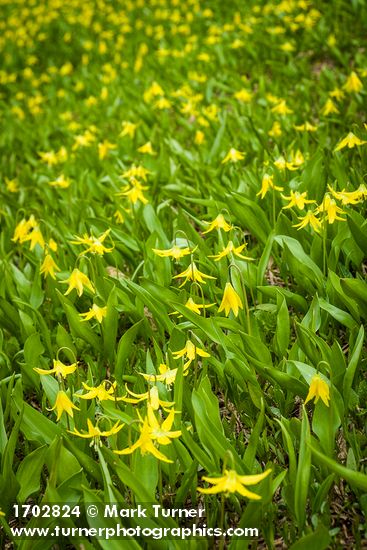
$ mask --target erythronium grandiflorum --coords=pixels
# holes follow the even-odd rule
[[[266,195],[269,190],[272,189],[276,191],[283,191],[284,187],[276,186],[273,181],[274,180],[274,176],[266,173],[263,177],[260,191],[258,192],[256,196],[261,196],[262,200]]]
[[[222,161],[222,163],[233,162],[235,163],[239,161],[244,159],[244,153],[233,148],[232,147]]]
[[[67,188],[71,185],[71,180],[68,178],[64,178],[66,177],[62,174],[59,176],[54,180],[48,182],[48,184],[52,187],[57,187],[62,189],[66,189]]]
[[[147,205],[148,201],[144,195],[143,191],[148,189],[148,187],[141,184],[135,177],[131,177],[129,180],[130,185],[122,189],[120,193],[116,194],[120,196],[127,197],[129,201],[133,204],[135,204],[140,201],[142,203]]]
[[[176,359],[186,356],[188,361],[184,364],[184,370],[186,370],[194,359],[198,356],[203,357],[210,357],[210,354],[201,348],[194,345],[191,340],[187,340],[187,341],[183,349],[172,353],[173,357]]]
[[[58,422],[65,411],[69,416],[73,417],[73,409],[80,410],[70,399],[67,394],[63,391],[58,391],[56,398],[55,404],[50,410],[56,410],[57,416],[57,420]]]
[[[77,245],[86,245],[88,248],[79,255],[84,255],[90,252],[90,253],[95,254],[102,255],[105,253],[111,252],[114,248],[108,248],[103,245],[104,241],[109,234],[112,229],[107,229],[103,234],[98,237],[96,237],[85,235],[82,237],[76,237],[76,240],[70,242]]]
[[[223,215],[224,214],[220,214],[211,222],[207,222],[205,221],[202,223],[209,224],[209,228],[205,231],[204,230],[203,234],[207,234],[215,229],[222,229],[226,232],[230,231],[233,227],[232,225],[227,223]]]
[[[69,278],[61,282],[65,284],[69,284],[67,291],[63,294],[68,295],[74,289],[76,289],[79,296],[83,294],[85,288],[89,289],[93,293],[95,293],[95,290],[92,284],[87,275],[86,275],[78,269],[76,267],[71,274]]]
[[[218,314],[224,310],[227,317],[229,314],[231,310],[237,318],[239,311],[239,309],[243,309],[242,301],[230,282],[227,282],[225,288],[223,295],[222,301],[218,310]]]
[[[343,218],[337,215],[345,213],[340,207],[338,207],[334,199],[329,196],[331,195],[326,194],[320,206],[318,206],[315,212],[318,213],[325,213],[325,218],[329,224],[333,224],[337,220],[342,221],[346,221],[346,218]]]
[[[268,469],[264,472],[260,474],[250,475],[240,475],[234,470],[230,470],[226,469],[223,476],[217,477],[209,477],[203,476],[202,480],[214,485],[208,488],[198,488],[199,493],[210,494],[224,493],[227,495],[233,493],[237,493],[252,500],[261,500],[260,496],[248,490],[246,486],[256,485],[264,479],[270,474],[271,469]]]
[[[99,401],[109,400],[112,401],[119,401],[123,399],[122,397],[116,397],[116,390],[117,382],[110,383],[107,379],[100,384],[96,387],[90,386],[83,382],[82,384],[84,389],[88,392],[84,394],[75,394],[78,398],[83,399],[96,399]]]
[[[138,124],[128,121],[123,121],[122,124],[122,130],[120,134],[119,133],[120,137],[124,137],[127,136],[131,138],[132,138],[136,135],[135,134]]]
[[[133,453],[139,447],[142,454],[150,453],[158,459],[167,463],[172,463],[173,461],[169,459],[162,453],[158,449],[155,444],[155,441],[160,444],[167,445],[171,443],[171,439],[180,437],[182,431],[170,431],[174,420],[175,411],[173,409],[166,419],[160,425],[152,410],[149,406],[148,408],[148,414],[143,420],[139,415],[141,422],[139,427],[140,435],[137,441],[131,446],[122,450],[115,450],[115,454],[125,455]]]
[[[55,374],[57,377],[65,379],[70,374],[74,373],[77,368],[77,363],[75,363],[68,365],[63,364],[60,360],[56,359],[57,360],[53,360],[53,368],[48,370],[37,368],[33,368],[37,373],[41,375],[48,375]]]
[[[143,166],[141,165],[135,166],[137,165],[133,165],[121,175],[121,177],[130,181],[131,179],[135,178],[139,178],[143,180],[145,182],[147,181],[147,177],[151,172]]]
[[[308,226],[309,224],[317,233],[320,229],[321,225],[321,221],[316,217],[315,213],[310,210],[306,213],[306,215],[302,217],[298,217],[299,220],[301,220],[299,224],[294,224],[293,227],[295,227],[299,230]]]
[[[50,254],[46,254],[40,268],[40,274],[43,274],[45,278],[49,275],[54,279],[56,279],[56,276],[55,271],[60,271],[60,269]]]
[[[92,304],[94,305],[90,308],[88,312],[78,314],[82,317],[84,317],[83,321],[87,321],[95,318],[99,323],[102,323],[103,318],[105,318],[107,314],[107,306],[101,307],[95,304]]]
[[[219,254],[207,256],[215,259],[215,261],[218,261],[227,256],[230,254],[232,254],[242,259],[250,261],[252,261],[255,259],[245,256],[241,255],[241,251],[246,247],[246,244],[241,245],[237,247],[235,247],[234,243],[231,241],[229,241],[226,247]]]
[[[173,277],[173,279],[180,278],[185,278],[184,282],[180,285],[180,287],[184,286],[184,284],[188,281],[194,281],[198,282],[202,284],[206,284],[205,283],[204,279],[215,279],[215,277],[206,274],[200,271],[199,270],[196,266],[194,262],[192,262],[188,267],[188,268],[179,274]]]
[[[329,184],[328,188],[332,195],[344,205],[346,205],[353,204],[351,205],[358,204],[361,200],[361,194],[359,190],[360,189],[358,189],[354,191],[347,191],[344,189],[341,191],[337,191],[333,189]]]
[[[290,195],[286,196],[282,194],[282,198],[289,201],[289,202],[285,207],[284,205],[283,209],[293,208],[291,207],[297,206],[300,210],[304,210],[305,206],[305,204],[311,204],[317,202],[314,200],[310,200],[306,198],[307,196],[307,192],[300,193],[296,191],[297,192],[290,191]]]
[[[181,248],[175,245],[172,248],[164,250],[158,249],[152,249],[154,253],[161,257],[171,257],[175,259],[176,260],[180,259],[185,256],[191,254],[197,247],[193,250],[187,247],[185,248]]]
[[[144,393],[140,394],[135,393],[130,390],[125,386],[127,391],[129,395],[134,396],[132,398],[124,397],[121,399],[125,402],[136,404],[144,400],[147,400],[152,409],[157,410],[161,407],[164,408],[168,408],[174,405],[174,402],[163,401],[159,397],[159,392],[157,386],[154,386]]]
[[[329,406],[330,394],[329,385],[316,373],[311,380],[309,391],[305,401],[305,405],[309,401],[315,398],[315,403],[317,403],[320,398],[326,406]]]
[[[110,143],[109,141],[105,140],[105,141],[98,143],[98,155],[100,160],[104,160],[108,155],[110,151],[116,149],[118,145]]]
[[[343,87],[348,93],[358,93],[362,90],[363,86],[363,85],[361,81],[355,71],[352,71],[350,75],[348,77]]]
[[[171,369],[170,370],[166,364],[160,364],[158,369],[160,374],[152,374],[140,373],[147,381],[153,383],[160,382],[165,383],[167,387],[171,386],[175,381],[178,370],[177,368]],[[184,375],[187,375],[188,371],[184,372]]]
[[[191,311],[200,315],[201,313],[200,309],[206,309],[215,305],[214,303],[210,304],[199,304],[195,303],[193,299],[190,297],[185,304],[185,308],[186,307],[191,310]],[[176,311],[175,311],[170,314],[171,315],[176,315],[180,313]],[[179,315],[180,318],[183,315]]]
[[[155,155],[156,153],[153,149],[152,145],[150,141],[148,141],[148,142],[141,146],[137,149],[138,152],[146,154]]]
[[[121,424],[119,420],[114,424],[110,430],[101,431],[98,427],[98,425],[94,426],[90,420],[91,419],[87,419],[87,423],[88,431],[87,433],[80,432],[75,427],[73,431],[67,430],[72,434],[81,438],[89,439],[90,438],[94,440],[94,445],[101,445],[100,438],[103,437],[108,437],[116,434],[123,428],[124,424]],[[93,440],[90,444],[93,445]]]
[[[360,146],[367,143],[367,141],[363,140],[362,140],[356,136],[351,132],[349,132],[345,138],[341,140],[334,150],[335,152],[340,150],[346,147],[350,148],[354,148],[356,146]]]

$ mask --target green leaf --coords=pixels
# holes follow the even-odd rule
[[[300,449],[299,452],[295,488],[295,512],[299,528],[303,528],[306,518],[307,501],[311,468],[311,458],[310,441],[311,443],[310,429],[306,410],[303,406],[303,417],[301,427]]]
[[[24,503],[28,497],[40,490],[40,478],[42,469],[45,461],[45,457],[48,449],[46,445],[39,447],[24,458],[18,468],[16,475],[20,488],[17,498],[19,503]]]

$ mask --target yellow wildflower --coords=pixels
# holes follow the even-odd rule
[[[53,279],[56,279],[55,270],[60,272],[60,268],[59,268],[50,254],[46,254],[44,259],[40,268],[40,273],[44,275],[45,279],[49,274]]]
[[[289,201],[288,205],[284,206],[283,209],[287,209],[296,206],[301,210],[305,209],[305,204],[311,204],[317,202],[314,200],[309,200],[305,197],[307,197],[307,192],[300,193],[297,191],[295,192],[291,190],[289,196],[286,196],[282,194],[282,198]]]
[[[199,271],[194,262],[192,262],[188,267],[188,268],[181,273],[173,277],[174,279],[178,278],[182,278],[185,277],[185,281],[179,286],[182,287],[188,281],[195,281],[200,283],[205,284],[204,278],[205,279],[215,279],[215,277],[207,275],[202,272]]]
[[[148,382],[152,382],[154,383],[159,382],[166,383],[167,387],[171,386],[174,382],[177,374],[178,368],[171,369],[170,370],[166,364],[160,364],[159,369],[159,374],[152,374],[140,373]]]
[[[172,353],[174,359],[178,359],[182,357],[186,356],[187,361],[184,365],[184,370],[186,370],[194,359],[198,356],[203,357],[210,357],[210,354],[201,348],[195,346],[191,340],[187,340],[187,341],[183,349]]]
[[[106,317],[107,313],[107,306],[101,307],[95,304],[93,304],[93,306],[87,312],[79,314],[82,317],[84,317],[83,321],[88,321],[95,318],[99,323],[102,323],[103,318]]]
[[[208,257],[214,258],[216,262],[220,260],[224,257],[228,256],[229,254],[233,254],[242,259],[250,261],[253,261],[253,258],[241,255],[241,251],[246,247],[246,244],[241,245],[237,247],[235,247],[234,243],[231,241],[229,241],[226,247],[219,254],[215,255],[211,255]]]
[[[128,121],[123,121],[122,124],[122,130],[120,134],[120,137],[129,136],[130,138],[134,138],[138,124]]]
[[[71,180],[67,178],[62,174],[59,177],[54,180],[48,182],[50,186],[55,187],[64,188],[68,188],[71,184]]]
[[[281,124],[277,121],[275,121],[272,126],[272,128],[268,131],[268,135],[271,137],[278,137],[282,135],[282,133]]]
[[[107,229],[103,234],[98,237],[89,236],[86,234],[82,237],[76,236],[76,241],[70,241],[71,244],[81,245],[83,244],[89,247],[79,255],[83,255],[89,253],[101,255],[108,253],[112,251],[114,247],[110,248],[105,247],[103,244],[104,241],[109,234],[112,229]]]
[[[227,154],[222,161],[222,163],[233,162],[237,162],[244,159],[244,153],[235,149],[236,148],[231,148]]]
[[[203,234],[207,234],[215,229],[222,229],[226,232],[230,231],[233,227],[232,225],[227,223],[223,215],[224,214],[220,214],[211,222],[207,222],[205,221],[202,223],[209,224],[209,228],[205,231],[204,230]]]
[[[234,96],[237,100],[244,103],[248,103],[251,101],[252,97],[252,93],[247,90],[243,88],[235,93]]]
[[[263,177],[262,179],[262,183],[260,191],[255,195],[257,196],[261,195],[261,199],[263,199],[266,195],[269,190],[272,189],[276,191],[283,191],[284,187],[276,186],[273,181],[274,179],[274,175],[270,175],[266,173]]]
[[[101,431],[98,426],[93,426],[92,422],[87,418],[88,433],[83,433],[74,428],[74,431],[67,430],[72,434],[85,439],[92,438],[96,444],[100,443],[100,437],[108,437],[116,434],[123,428],[124,424],[120,424],[120,421],[118,421],[114,424],[110,430]]]
[[[163,401],[159,397],[159,392],[157,386],[153,386],[151,389],[146,392],[141,394],[134,393],[126,387],[126,391],[127,391],[129,395],[133,396],[132,398],[128,397],[121,398],[123,401],[129,403],[136,404],[142,401],[147,400],[150,407],[154,410],[158,410],[160,406],[163,408],[167,407],[168,408],[173,406],[174,402]]]
[[[339,111],[334,102],[329,98],[328,98],[326,102],[321,111],[321,114],[325,116],[327,116],[330,114],[337,114],[340,112]]]
[[[137,151],[141,153],[146,154],[155,155],[156,153],[153,149],[152,145],[150,141],[148,141],[148,142],[138,148]]]
[[[346,147],[350,148],[354,148],[355,146],[359,146],[364,144],[367,143],[367,141],[362,140],[356,136],[351,132],[349,132],[345,138],[341,140],[334,150],[335,152],[340,150]]]
[[[185,256],[191,254],[196,248],[193,250],[187,247],[185,248],[180,248],[179,246],[175,245],[172,248],[164,250],[158,249],[152,249],[154,253],[161,257],[171,257],[175,259],[176,260],[180,259]]]
[[[95,387],[89,387],[86,383],[82,382],[83,388],[88,392],[84,394],[75,394],[78,398],[87,400],[92,399],[97,399],[98,401],[102,401],[106,400],[115,401],[115,400],[119,401],[123,399],[122,397],[116,397],[116,382],[112,383],[105,379],[102,383]]]
[[[227,282],[225,288],[223,295],[222,301],[218,310],[218,314],[224,310],[227,317],[229,314],[231,310],[237,318],[239,311],[239,309],[243,309],[242,301],[240,297],[235,290],[230,282]]]
[[[73,289],[77,290],[79,296],[83,295],[84,288],[88,288],[92,293],[95,293],[95,290],[92,284],[87,275],[81,272],[79,269],[75,268],[71,274],[70,277],[63,281],[60,281],[64,284],[69,284],[67,291],[63,294],[68,295]]]
[[[234,470],[228,470],[226,469],[223,476],[215,478],[203,476],[202,479],[207,482],[212,484],[213,486],[209,488],[198,488],[198,491],[204,494],[211,494],[224,493],[227,495],[233,493],[237,493],[252,500],[261,500],[260,496],[248,490],[244,485],[253,485],[257,484],[268,476],[272,469],[267,470],[261,474],[253,475],[240,475]]]
[[[315,231],[318,232],[320,228],[321,224],[320,220],[316,217],[315,213],[310,210],[309,210],[306,215],[302,217],[298,217],[299,220],[301,220],[299,224],[294,224],[293,227],[297,227],[298,229],[299,230],[306,227],[306,226],[310,224]]]
[[[282,115],[285,115],[293,113],[293,112],[287,105],[285,100],[280,100],[279,103],[278,103],[272,107],[271,111],[274,113]]]
[[[316,373],[311,380],[309,391],[305,401],[305,405],[309,401],[315,398],[315,403],[319,402],[318,401],[320,397],[326,406],[329,406],[330,395],[329,388],[328,384]]]
[[[316,213],[325,213],[326,215],[325,219],[330,223],[328,224],[333,224],[335,220],[346,221],[345,219],[337,215],[345,212],[339,207],[337,205],[335,200],[331,198],[329,194],[325,194],[324,198],[320,206],[316,209]]]
[[[66,365],[57,359],[53,361],[53,368],[48,370],[37,368],[33,368],[34,371],[41,375],[46,375],[55,374],[59,378],[66,378],[70,374],[74,373],[77,368],[77,362],[70,365]]]
[[[73,404],[73,403],[64,391],[58,391],[56,398],[55,404],[50,410],[56,410],[57,414],[57,420],[58,422],[65,411],[69,416],[73,417],[73,409],[80,410],[78,407]]]
[[[105,141],[98,143],[98,155],[100,160],[102,160],[106,158],[110,151],[117,148],[117,145],[115,144],[110,143],[109,141],[105,140]]]
[[[356,72],[352,71],[350,75],[348,77],[343,87],[348,93],[358,93],[362,90],[363,86],[363,85]]]

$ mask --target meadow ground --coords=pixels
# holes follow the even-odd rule
[[[364,325],[367,315],[366,257],[367,137],[367,3],[363,0],[310,1],[125,0],[86,2],[79,0],[0,0],[0,533],[2,548],[157,549],[256,548],[306,550],[365,548],[367,503],[366,360]],[[127,518],[103,517],[105,503],[116,503]],[[131,529],[123,540],[112,535],[118,524]],[[177,528],[203,529],[185,541]],[[13,531],[23,527],[50,529],[43,533]],[[177,510],[173,518],[160,513],[159,506]],[[258,528],[245,536],[233,529]],[[140,506],[153,506],[145,519]],[[179,518],[191,509],[192,518]]]

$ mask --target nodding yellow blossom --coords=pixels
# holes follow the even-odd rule
[[[130,180],[134,178],[137,178],[141,179],[145,182],[147,182],[147,177],[150,172],[144,167],[140,165],[139,166],[133,165],[130,168],[121,175],[122,178]]]
[[[337,114],[340,112],[339,111],[334,102],[329,98],[328,98],[321,111],[321,113],[323,116],[327,116],[330,114]]]
[[[5,178],[5,184],[8,191],[12,193],[15,193],[19,191],[19,184],[17,179],[15,178],[11,179]]]
[[[164,401],[159,398],[159,394],[158,387],[154,385],[154,386],[150,388],[147,392],[140,394],[135,393],[128,389],[126,385],[126,390],[131,397],[123,397],[123,401],[129,403],[136,404],[142,401],[147,400],[150,407],[154,410],[158,410],[161,406],[163,409],[172,407],[174,404],[174,402]]]
[[[69,187],[71,184],[71,180],[67,178],[62,174],[59,177],[54,180],[48,182],[49,185],[53,187],[56,187],[64,189]]]
[[[57,417],[58,422],[65,411],[69,416],[73,417],[73,410],[80,410],[70,399],[67,394],[63,391],[58,391],[55,402],[54,406],[50,409],[51,411],[56,409]]]
[[[247,103],[251,102],[252,97],[252,93],[244,88],[234,93],[234,98],[243,103]]]
[[[214,261],[219,261],[230,254],[236,255],[238,257],[245,260],[252,261],[255,259],[249,257],[241,255],[241,251],[246,247],[246,243],[237,247],[235,247],[234,243],[231,241],[229,241],[226,247],[218,254],[208,256],[215,259]]]
[[[104,241],[110,233],[111,229],[108,229],[101,235],[99,237],[89,236],[86,234],[82,237],[76,236],[76,240],[69,242],[72,244],[81,245],[85,245],[89,248],[79,254],[82,255],[89,253],[101,255],[108,253],[112,251],[114,247],[108,248],[103,245]]]
[[[31,241],[30,242],[30,250],[32,251],[35,247],[38,244],[43,250],[45,247],[45,243],[44,238],[40,229],[39,226],[35,226],[33,230],[25,236],[23,242]]]
[[[196,145],[200,145],[204,143],[205,139],[205,135],[201,130],[197,130],[195,134],[194,141],[194,142]]]
[[[164,96],[164,92],[162,88],[157,82],[153,82],[151,86],[144,92],[143,96],[145,103],[149,103],[153,100],[152,99],[158,96]]]
[[[168,463],[172,463],[173,461],[169,459],[157,449],[155,442],[162,445],[167,445],[171,443],[171,439],[180,437],[181,433],[179,430],[171,431],[171,428],[173,424],[175,411],[171,411],[166,419],[160,424],[155,416],[154,412],[151,407],[148,406],[147,416],[143,420],[140,416],[141,424],[139,427],[140,435],[137,441],[131,446],[122,450],[115,450],[115,454],[125,455],[133,453],[136,450],[140,448],[140,450],[143,455],[149,453],[151,454],[161,461]]]
[[[362,90],[363,86],[363,85],[356,72],[352,71],[350,75],[348,77],[343,87],[348,93],[358,93]]]
[[[239,151],[232,147],[222,161],[222,163],[233,162],[235,163],[239,161],[244,159],[245,155],[243,152]]]
[[[67,290],[64,294],[67,295],[74,289],[78,290],[77,291],[80,297],[83,293],[85,288],[89,289],[93,293],[95,293],[95,290],[88,276],[81,272],[79,269],[75,268],[71,274],[70,277],[63,281],[60,281],[64,284],[68,284],[69,286]]]
[[[305,401],[305,405],[309,401],[315,398],[315,403],[317,403],[320,398],[326,406],[329,406],[330,395],[329,386],[318,374],[313,376],[311,380],[309,391]]]
[[[37,368],[33,368],[34,371],[41,375],[48,375],[55,374],[59,378],[65,378],[69,375],[75,372],[77,368],[77,362],[70,365],[66,365],[57,359],[53,361],[53,368],[48,370]]]
[[[341,140],[334,150],[335,152],[340,150],[346,147],[350,148],[354,148],[355,146],[359,146],[364,144],[367,143],[367,141],[359,139],[354,133],[350,132],[349,132],[345,138]]]
[[[150,141],[148,141],[148,142],[138,148],[137,151],[144,154],[155,155],[156,155],[156,153],[153,149],[152,145]]]
[[[152,383],[160,382],[165,383],[167,387],[171,386],[175,381],[178,369],[177,368],[171,369],[165,364],[159,364],[159,374],[152,374],[140,373],[140,375],[144,377],[145,380]],[[187,374],[187,370],[185,374],[183,375]]]
[[[164,250],[160,249],[152,249],[154,253],[161,257],[171,257],[175,259],[176,260],[180,259],[185,256],[190,254],[195,251],[197,247],[193,250],[187,247],[183,248],[178,247],[180,246],[174,245],[172,248]]]
[[[293,113],[293,110],[288,107],[285,100],[280,100],[271,110],[273,113],[282,115],[282,116]]]
[[[121,137],[129,136],[130,138],[134,138],[138,124],[128,121],[123,121],[122,124],[122,130],[120,134],[120,138]]]
[[[15,229],[14,234],[12,240],[14,242],[20,242],[21,244],[25,242],[30,232],[37,226],[37,222],[32,214],[28,220],[24,218],[18,223]]]
[[[316,208],[316,213],[325,213],[325,218],[329,224],[333,224],[335,220],[343,221],[347,220],[337,215],[345,213],[341,208],[337,206],[336,201],[332,198],[331,198],[329,194],[325,194],[324,198],[321,204]]]
[[[270,130],[268,131],[268,135],[271,137],[278,137],[282,135],[281,123],[280,125],[279,121],[275,121],[272,126]]]
[[[299,224],[294,224],[293,227],[295,227],[299,230],[306,227],[309,225],[317,232],[319,231],[321,226],[321,222],[317,217],[313,211],[309,210],[306,214],[306,215],[302,217],[298,217],[299,220],[301,220]]]
[[[109,380],[105,380],[96,387],[90,386],[83,382],[82,383],[84,389],[87,390],[87,393],[81,394],[75,394],[78,398],[87,400],[92,399],[96,399],[99,401],[109,400],[112,401],[119,401],[123,399],[122,397],[117,397],[116,392],[117,386],[116,382],[111,383]]]
[[[188,267],[188,268],[179,274],[173,277],[174,279],[179,278],[185,278],[184,282],[180,285],[180,289],[187,281],[194,281],[198,282],[202,284],[206,284],[205,283],[204,279],[215,279],[215,277],[207,275],[199,270],[196,266],[194,262],[192,262]]]
[[[210,304],[199,304],[195,303],[193,299],[190,297],[185,304],[185,308],[186,307],[191,310],[191,311],[200,315],[201,313],[200,309],[206,309],[215,305],[214,303]],[[171,313],[171,315],[175,315],[180,313],[177,311],[175,311]],[[179,315],[180,318],[183,315]]]
[[[301,193],[297,191],[295,192],[291,190],[289,196],[286,196],[282,194],[282,198],[289,201],[287,205],[282,208],[285,209],[291,208],[295,206],[299,208],[300,210],[304,210],[306,204],[311,204],[317,202],[314,200],[310,200],[306,198],[307,196],[307,192],[305,192]]]
[[[93,304],[93,305],[87,312],[78,314],[82,317],[85,317],[81,320],[86,321],[88,321],[92,319],[96,319],[99,323],[102,323],[103,318],[105,318],[107,314],[107,306],[101,307],[95,304]]]
[[[223,215],[224,214],[219,214],[212,222],[208,222],[204,221],[203,223],[208,224],[209,228],[205,231],[204,230],[203,234],[207,234],[215,229],[222,229],[226,232],[230,231],[233,227],[231,224],[227,223]]]
[[[49,274],[53,279],[56,279],[55,271],[60,271],[60,269],[50,254],[46,254],[40,268],[40,273],[44,275],[45,279]]]
[[[328,188],[332,195],[344,205],[352,204],[356,204],[360,202],[362,197],[361,196],[360,190],[358,189],[354,191],[349,191],[349,192],[344,189],[341,191],[337,191],[333,189],[329,184]]]
[[[226,495],[238,492],[242,496],[243,496],[252,500],[261,500],[260,496],[248,490],[245,486],[248,485],[253,485],[257,484],[264,479],[271,473],[271,468],[260,474],[250,475],[240,475],[234,470],[228,470],[226,469],[223,476],[219,477],[209,477],[203,476],[202,480],[214,485],[209,488],[198,488],[199,493],[210,494],[225,493]]]
[[[227,282],[224,291],[222,301],[218,310],[218,314],[224,310],[227,317],[229,314],[231,310],[237,318],[239,311],[239,309],[243,309],[242,301],[240,297],[235,290],[230,282]]]
[[[255,195],[257,196],[261,196],[261,200],[262,199],[266,196],[267,192],[271,189],[275,191],[279,191],[279,192],[284,190],[284,188],[279,186],[276,186],[273,181],[274,179],[274,175],[270,175],[266,173],[266,174],[263,175],[261,187],[260,191]]]
[[[118,421],[108,430],[103,431],[99,429],[98,424],[95,427],[90,420],[91,419],[87,419],[87,423],[88,431],[85,433],[78,431],[75,427],[73,431],[68,430],[70,434],[83,438],[88,439],[90,438],[94,440],[95,445],[101,444],[100,439],[102,437],[108,437],[116,434],[123,428],[124,424],[122,424]],[[93,440],[91,444],[93,446]]]
[[[118,145],[110,143],[109,141],[105,140],[105,141],[98,143],[98,155],[100,160],[104,160],[108,155],[110,151],[116,149]]]
[[[313,125],[310,123],[306,121],[304,124],[299,125],[295,125],[294,127],[297,131],[304,132],[314,132],[317,130],[317,126]]]
[[[339,88],[335,88],[329,92],[330,97],[334,98],[338,101],[340,101],[345,98],[345,93]]]
[[[195,346],[191,340],[187,340],[187,341],[183,349],[172,353],[174,359],[178,359],[182,357],[186,356],[187,361],[184,365],[184,370],[186,370],[194,359],[198,356],[203,357],[209,357],[211,355],[201,348]]]
[[[142,185],[136,178],[132,177],[130,179],[130,186],[123,188],[120,193],[116,194],[119,196],[123,196],[127,197],[129,201],[133,204],[135,204],[140,201],[142,203],[147,205],[148,201],[144,195],[143,191],[148,189],[148,187]]]

